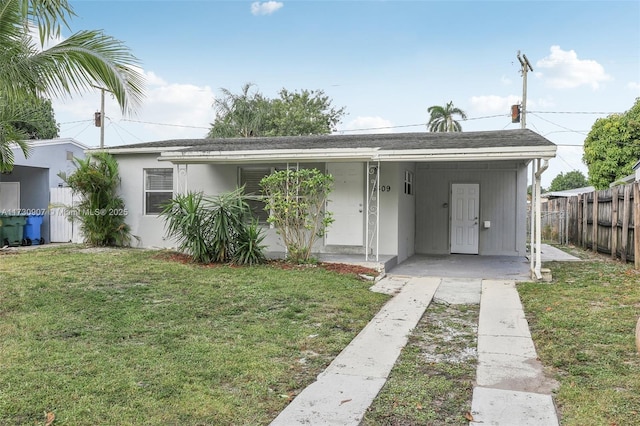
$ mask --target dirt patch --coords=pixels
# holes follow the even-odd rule
[[[281,260],[269,260],[266,265],[286,270],[298,270],[312,268],[320,268],[341,274],[351,275],[355,275],[364,279],[369,278],[373,280],[379,273],[374,269],[352,264],[326,262],[322,262],[315,264],[295,264]],[[193,261],[189,255],[182,253],[168,251],[164,251],[157,254],[155,258],[167,261],[171,261],[185,264],[196,265],[207,268],[215,268],[225,266],[241,268],[246,266],[218,263],[201,264]]]

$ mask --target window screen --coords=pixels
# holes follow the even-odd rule
[[[163,209],[163,205],[172,199],[173,195],[173,169],[145,169],[145,185],[144,189],[145,193],[145,214],[151,215],[154,214],[159,214]]]
[[[264,167],[260,168],[240,168],[240,186],[245,186],[245,194],[257,196],[261,196],[262,192],[260,184],[261,179],[271,173],[271,168]],[[256,217],[260,223],[266,223],[270,213],[265,210],[265,203],[260,200],[249,200],[248,203],[252,210],[254,217]]]

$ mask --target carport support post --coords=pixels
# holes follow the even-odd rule
[[[531,160],[531,188],[530,213],[530,227],[529,231],[530,251],[530,270],[533,275],[534,268],[535,252],[535,211],[536,213],[535,204],[535,180],[536,164],[536,160]]]
[[[380,162],[378,161],[375,166],[370,162],[366,162],[366,202],[365,225],[365,261],[369,261],[369,256],[374,237],[375,237],[375,260],[379,261],[379,221],[380,199],[379,178],[380,180]],[[375,175],[372,177],[372,168],[375,167]],[[373,221],[373,216],[375,216],[375,224]],[[370,235],[373,231],[374,235]],[[372,203],[375,202],[375,207]],[[372,229],[373,225],[376,228]]]
[[[535,196],[535,266],[533,272],[538,280],[542,279],[541,264],[541,175],[548,167],[548,160],[544,159],[544,163],[541,167],[541,159],[536,159],[537,169],[538,169],[535,174],[535,182],[534,186]]]

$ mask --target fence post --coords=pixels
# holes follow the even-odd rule
[[[628,244],[629,223],[630,215],[630,199],[631,185],[625,185],[624,188],[623,213],[622,233],[621,238],[621,259],[623,262],[627,262]]]
[[[583,199],[583,234],[583,248],[586,249],[588,248],[588,198],[588,194],[585,193]]]
[[[598,200],[598,191],[593,191],[592,218],[592,250],[594,253],[598,253],[598,207],[599,209]]]
[[[633,193],[634,197],[633,208],[634,230],[634,265],[635,269],[640,269],[640,182],[633,182]]]
[[[614,260],[617,258],[618,224],[618,186],[614,186],[612,189],[612,199],[611,222],[611,256]]]
[[[584,247],[583,240],[583,222],[582,218],[583,214],[582,204],[584,199],[584,195],[580,193],[577,197],[576,209],[577,217],[577,225],[576,246]]]

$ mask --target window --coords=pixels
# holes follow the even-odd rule
[[[413,195],[414,191],[413,184],[413,172],[409,171],[405,171],[404,186],[404,194],[411,195]]]
[[[257,167],[255,168],[239,168],[239,174],[240,186],[244,186],[245,194],[249,195],[260,196],[262,193],[260,182],[262,178],[272,173],[271,168],[265,167]],[[269,216],[269,212],[265,210],[265,202],[261,200],[248,200],[248,203],[252,210],[253,214],[258,220],[261,223],[266,223]]]
[[[173,195],[173,169],[167,169],[144,169],[145,181],[144,185],[145,199],[145,215],[159,214],[163,209],[163,205],[172,199]]]

